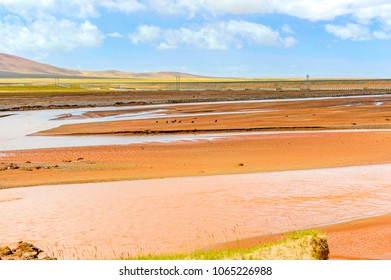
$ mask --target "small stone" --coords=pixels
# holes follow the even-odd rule
[[[58,260],[56,258],[52,258],[48,256],[44,256],[46,257],[42,258],[42,260]]]
[[[12,253],[12,251],[9,247],[5,246],[4,247],[0,247],[0,256],[4,256],[11,255]]]
[[[18,244],[17,248],[14,251],[14,255],[26,259],[37,259],[40,252],[42,252],[43,251],[37,248],[33,245],[25,242],[19,241]]]
[[[29,260],[33,259],[37,259],[38,252],[36,251],[30,251],[28,252],[24,252],[22,255],[23,258]]]

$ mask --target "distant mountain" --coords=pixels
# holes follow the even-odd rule
[[[2,53],[0,53],[0,78],[44,78],[48,77],[71,78],[132,78],[157,79],[171,79],[176,77],[191,78],[200,78],[201,76],[177,72],[152,72],[140,73],[126,72],[114,70],[98,71],[90,71],[67,69],[41,63],[20,57]]]

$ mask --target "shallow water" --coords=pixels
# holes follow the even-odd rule
[[[46,186],[0,190],[0,239],[4,244],[22,240],[29,241],[61,258],[69,259],[86,258],[114,258],[123,253],[134,255],[157,253],[191,251],[217,243],[255,236],[328,224],[348,219],[391,213],[391,164],[311,170],[197,177],[174,178],[74,185]]]
[[[54,137],[50,136],[27,136],[36,132],[53,128],[66,124],[106,121],[118,120],[118,116],[114,116],[98,118],[68,119],[52,120],[57,117],[66,114],[71,114],[75,116],[79,116],[87,112],[92,112],[98,110],[97,108],[89,108],[87,109],[68,109],[54,110],[26,111],[14,113],[13,115],[5,118],[0,118],[0,127],[2,132],[0,134],[0,151],[5,151],[27,149],[64,147],[86,146],[107,145],[122,145],[136,143],[159,142],[166,142],[186,140],[211,139],[223,136],[210,134],[198,135],[186,134],[188,135],[168,135],[146,136],[127,137],[107,136],[58,136]],[[159,110],[150,111],[131,114],[122,117],[128,119],[142,119],[166,116]],[[116,110],[129,109],[130,107],[107,107],[98,109],[99,111],[106,110]],[[137,106],[130,108],[139,108]]]
[[[61,125],[79,123],[111,121],[116,120],[129,120],[168,117],[195,116],[219,114],[236,114],[262,112],[267,112],[264,110],[255,110],[209,113],[188,113],[168,114],[164,108],[172,106],[176,107],[181,106],[187,106],[193,104],[231,104],[254,103],[281,102],[338,99],[353,98],[351,97],[324,97],[322,98],[281,99],[241,101],[214,102],[196,103],[172,104],[136,106],[93,108],[46,110],[34,111],[10,112],[4,112],[4,114],[12,114],[11,116],[0,118],[0,151],[7,151],[25,149],[52,148],[61,147],[89,146],[106,145],[121,145],[152,142],[168,142],[188,140],[210,140],[223,137],[250,134],[255,133],[224,133],[159,135],[122,137],[114,136],[27,136],[39,131],[51,129]],[[131,109],[145,109],[145,111],[130,114],[127,113],[119,115],[96,118],[83,118],[84,113],[97,111],[128,110]],[[65,118],[55,119],[63,115],[73,115],[73,119]],[[364,98],[369,96],[353,96],[356,98]],[[274,134],[282,132],[266,132],[266,134]],[[257,132],[254,134],[265,134],[265,132]],[[385,95],[377,95],[371,97],[380,97]],[[286,133],[295,133],[293,132],[283,132]]]

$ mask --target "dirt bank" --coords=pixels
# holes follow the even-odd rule
[[[330,253],[329,259],[347,259],[345,260],[366,259],[391,260],[391,215],[380,216],[359,219],[316,228],[316,229],[327,234]],[[218,244],[212,248],[248,248],[260,243],[265,243],[279,240],[287,234],[282,233],[250,238],[224,244]]]
[[[156,143],[116,146],[61,148],[3,152],[0,158],[0,188],[49,184],[128,180],[137,179],[227,174],[334,167],[384,163],[391,163],[391,132],[310,132],[308,133],[266,134],[231,137],[210,141],[185,141],[173,143]]]
[[[123,91],[119,92],[113,91],[102,91],[68,92],[64,91],[58,92],[0,92],[0,111],[40,110],[45,109],[72,108],[94,107],[107,106],[118,106],[144,104],[164,104],[215,101],[249,100],[295,98],[308,97],[341,96],[369,94],[367,95],[387,93],[381,90],[375,90],[357,91],[353,90],[339,91],[282,91],[242,90],[238,91],[228,90],[184,90],[178,91],[168,90],[166,91]]]

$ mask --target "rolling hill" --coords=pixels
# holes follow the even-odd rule
[[[133,78],[156,79],[165,79],[178,77],[189,78],[199,78],[200,76],[184,73],[176,72],[148,72],[142,73],[126,72],[114,70],[96,71],[75,70],[63,68],[41,63],[35,61],[12,55],[0,53],[0,78],[50,78],[54,77],[63,78]]]

